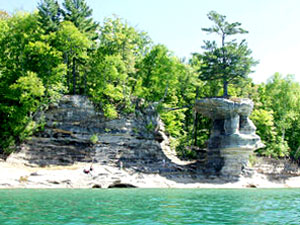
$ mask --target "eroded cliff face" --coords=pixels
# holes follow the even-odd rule
[[[35,134],[31,139],[24,142],[18,151],[9,156],[3,166],[8,174],[0,176],[0,187],[61,187],[86,188],[93,187],[97,188],[104,187],[177,187],[192,182],[196,179],[200,179],[200,175],[193,162],[186,162],[179,160],[170,148],[169,138],[164,131],[164,126],[153,105],[145,106],[142,101],[137,100],[135,113],[120,116],[116,119],[110,120],[104,117],[102,113],[95,109],[93,104],[84,96],[64,96],[59,102],[50,106],[48,110],[41,115],[45,122],[45,129]],[[88,170],[93,164],[93,171]]]
[[[85,96],[64,96],[57,104],[53,104],[49,108],[41,117],[44,117],[45,125],[45,129],[41,132],[36,133],[30,140],[28,140],[21,146],[19,151],[11,155],[7,160],[9,162],[14,162],[40,166],[57,165],[70,165],[76,162],[93,162],[100,165],[107,165],[128,168],[133,168],[142,172],[156,172],[166,169],[171,170],[175,167],[170,163],[171,161],[163,151],[169,149],[169,142],[168,138],[164,133],[164,126],[155,110],[153,106],[143,107],[138,101],[136,112],[130,115],[125,115],[121,116],[117,119],[111,120],[106,119],[101,112],[96,111],[92,103]]]
[[[223,98],[208,98],[196,101],[195,108],[196,111],[212,119],[213,125],[211,132],[211,135],[208,141],[208,151],[207,166],[208,170],[214,170],[224,175],[239,175],[244,167],[247,165],[249,156],[254,150],[263,147],[259,136],[255,134],[256,128],[249,118],[253,108],[253,102],[249,99],[236,99],[232,100]]]

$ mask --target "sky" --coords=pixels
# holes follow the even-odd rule
[[[207,17],[207,13],[212,10],[226,16],[228,22],[241,22],[243,28],[250,32],[238,37],[247,40],[248,46],[252,51],[252,55],[254,59],[259,61],[259,64],[253,68],[254,72],[249,76],[257,83],[264,82],[276,72],[283,74],[281,75],[294,74],[296,80],[300,81],[300,0],[86,0],[87,4],[93,9],[93,15],[94,19],[102,24],[105,17],[111,17],[115,15],[125,20],[131,25],[139,30],[147,32],[155,44],[163,44],[178,57],[183,58],[190,58],[192,52],[202,52],[203,40],[213,39],[217,37],[206,34],[200,28],[209,27],[213,24]],[[36,7],[40,0],[0,0],[0,9],[12,13],[19,10],[32,12]]]

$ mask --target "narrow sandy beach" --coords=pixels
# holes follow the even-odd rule
[[[139,173],[129,169],[120,169],[116,167],[108,166],[93,165],[93,171],[87,175],[82,170],[89,168],[90,164],[84,163],[80,163],[69,166],[57,166],[43,168],[41,167],[31,167],[20,164],[7,163],[2,161],[0,164],[0,188],[93,188],[124,187],[153,188],[248,188],[252,187],[261,188],[300,188],[300,176],[281,177],[276,176],[276,178],[264,175],[256,172],[250,177],[241,176],[235,180],[228,180],[216,177],[212,178],[206,178],[202,176],[197,176],[190,174],[184,174],[180,175],[180,173],[164,175],[160,174],[151,174]]]

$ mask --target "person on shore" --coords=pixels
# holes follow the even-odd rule
[[[86,174],[90,174],[92,177],[92,172],[94,169],[93,170],[93,165],[92,163],[89,169],[84,168],[83,172]]]

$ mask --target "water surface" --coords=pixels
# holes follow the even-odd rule
[[[202,189],[87,189],[89,190],[70,189],[38,190],[34,189],[10,189],[6,190],[0,190],[0,225],[21,224],[66,224],[73,225],[96,224],[140,224],[144,225],[149,224],[300,224],[300,189]]]

